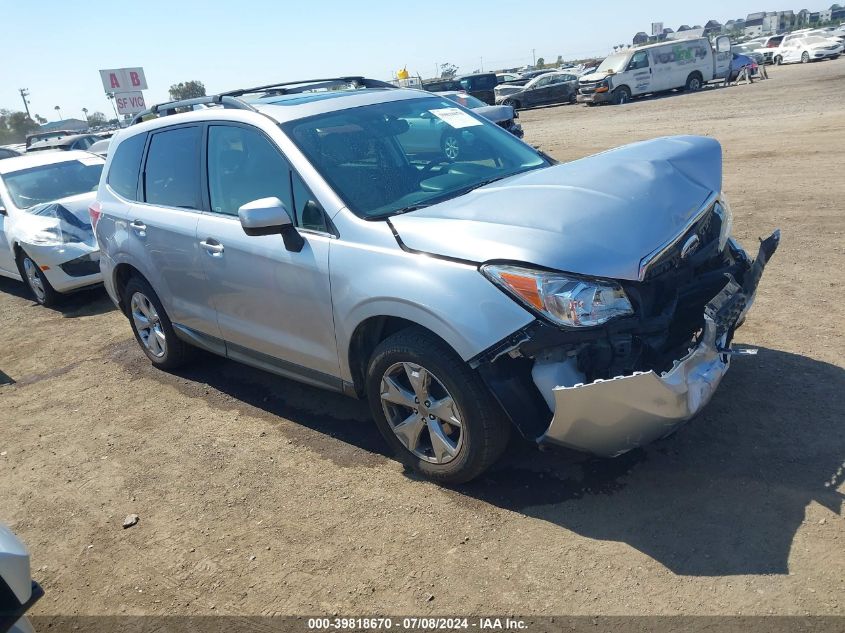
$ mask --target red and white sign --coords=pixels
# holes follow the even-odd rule
[[[105,92],[110,93],[116,93],[143,90],[147,90],[147,84],[144,73],[143,68],[137,67],[135,68],[107,69],[99,70]]]
[[[142,92],[138,91],[131,92],[115,93],[114,95],[116,107],[119,114],[136,114],[146,109],[144,98]]]

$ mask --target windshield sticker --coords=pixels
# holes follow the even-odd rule
[[[482,125],[482,122],[474,118],[465,112],[457,108],[442,108],[429,110],[429,112],[454,128],[459,129],[467,127]]]

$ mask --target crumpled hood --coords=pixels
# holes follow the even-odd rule
[[[593,73],[583,75],[579,77],[579,83],[592,83],[604,80],[605,78],[615,73],[610,73],[604,72],[598,73]]]
[[[496,123],[510,120],[514,118],[514,110],[512,106],[497,105],[493,106],[479,107],[472,110],[476,113]]]
[[[58,243],[78,242],[92,246],[97,246],[90,220],[88,208],[96,199],[96,192],[89,192],[33,206],[24,213],[16,215],[13,225],[13,232],[21,242],[46,245],[52,241]]]
[[[641,260],[680,233],[711,194],[721,191],[721,146],[715,139],[680,135],[633,144],[580,160],[510,177],[446,202],[389,219],[403,244],[413,250],[480,263],[495,260],[506,260],[598,277],[637,280]]]

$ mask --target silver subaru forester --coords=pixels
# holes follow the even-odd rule
[[[313,385],[368,399],[377,425],[401,459],[431,479],[451,485],[478,476],[504,452],[512,428],[533,441],[558,444],[604,456],[614,456],[668,434],[706,406],[730,364],[730,341],[751,305],[764,267],[778,246],[778,231],[763,241],[753,261],[731,237],[732,214],[721,190],[721,147],[715,139],[674,136],[640,143],[561,165],[498,126],[443,97],[358,77],[270,85],[154,107],[114,139],[91,214],[101,252],[101,267],[107,292],[128,318],[139,345],[155,366],[170,370],[188,360],[196,347]]]

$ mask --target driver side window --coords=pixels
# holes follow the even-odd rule
[[[275,145],[258,130],[229,125],[211,125],[208,130],[208,184],[211,208],[216,213],[237,216],[239,207],[258,198],[278,197],[292,213],[293,201],[291,191],[290,166]]]
[[[646,68],[648,68],[649,64],[648,55],[647,51],[640,51],[642,52],[635,53],[628,67],[629,70],[636,70]]]

